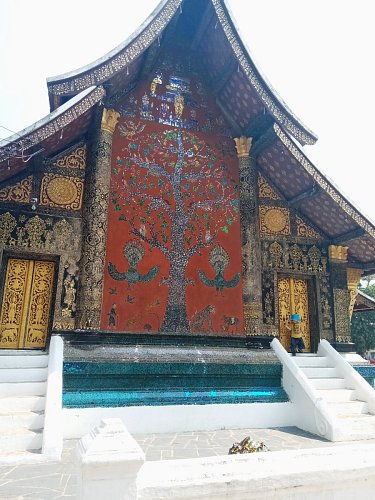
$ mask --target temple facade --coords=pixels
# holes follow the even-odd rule
[[[201,339],[246,342],[249,347],[266,347],[275,335],[288,350],[290,346],[288,325],[292,314],[300,314],[306,352],[315,352],[320,339],[327,339],[339,350],[351,350],[350,322],[360,276],[375,272],[375,228],[312,163],[301,148],[318,140],[283,103],[251,59],[224,0],[163,0],[137,32],[106,56],[79,70],[47,80],[51,114],[0,144],[0,227],[1,291],[0,344],[1,349],[44,349],[53,333],[90,342],[94,335],[114,342],[136,338]]]

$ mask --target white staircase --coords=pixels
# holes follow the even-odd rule
[[[294,362],[302,371],[311,385],[322,399],[327,403],[328,410],[336,421],[343,435],[342,440],[352,440],[375,439],[375,416],[369,412],[369,404],[356,388],[356,384],[352,384],[331,357],[320,353],[320,355],[316,354],[301,354],[292,358]]]
[[[48,369],[48,355],[40,351],[20,351],[0,350],[0,457],[24,455],[28,453],[41,453],[43,438],[44,416]]]

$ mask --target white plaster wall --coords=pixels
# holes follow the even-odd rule
[[[374,498],[375,484],[375,444],[358,444],[303,450],[295,450],[183,460],[173,460],[145,463],[139,471],[137,479],[138,500],[177,499],[213,499],[218,500],[230,498],[240,500],[273,498],[315,500],[319,499],[330,500],[353,500]]]
[[[294,404],[288,402],[283,403],[220,404],[198,405],[144,406],[108,408],[63,409],[64,439],[79,438],[90,431],[104,418],[118,417],[125,423],[126,427],[132,434],[143,433],[160,433],[198,431],[244,428],[266,428],[296,425]]]

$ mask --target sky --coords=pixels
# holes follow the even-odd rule
[[[371,0],[246,0],[227,0],[244,40],[257,66],[277,93],[299,119],[320,138],[314,146],[306,146],[304,150],[313,162],[364,215],[375,221],[375,163],[372,148],[374,134],[375,94],[374,50],[375,46],[375,2]],[[89,63],[102,56],[126,39],[146,18],[158,4],[158,0],[90,0],[0,0],[0,139],[19,131],[48,114],[49,110],[46,78],[74,70]]]

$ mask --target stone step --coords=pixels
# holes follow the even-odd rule
[[[294,361],[300,368],[315,367],[331,367],[332,369],[332,365],[330,365],[330,361],[327,357],[314,355],[315,356],[310,356],[298,355],[294,357],[293,356]]]
[[[0,384],[8,382],[12,383],[17,382],[38,382],[47,380],[48,367],[36,368],[28,367],[30,368],[6,368],[0,369]]]
[[[27,354],[20,355],[20,354],[6,355],[4,354],[5,350],[1,350],[0,359],[0,369],[5,368],[42,368],[48,366],[48,354],[38,352],[37,354],[29,350]],[[20,351],[15,351],[18,353]]]
[[[45,396],[23,396],[19,397],[8,397],[0,398],[0,413],[4,414],[6,413],[8,414],[14,412],[23,412],[32,411],[39,412],[44,411],[45,407]]]
[[[336,403],[352,401],[356,400],[356,391],[352,389],[347,389],[343,388],[341,389],[318,389],[317,391],[320,396],[328,403],[332,403],[336,402]]]
[[[37,450],[41,449],[42,445],[42,439],[43,435],[42,432],[34,431],[26,429],[14,429],[12,430],[7,430],[1,431],[0,438],[0,450],[10,450],[14,451]]]
[[[23,428],[31,430],[42,430],[44,423],[44,413],[28,412],[15,412],[11,414],[6,414],[0,413],[0,433],[6,430],[10,430],[19,428]]]
[[[309,378],[310,383],[312,384],[315,389],[325,390],[330,389],[347,389],[345,379],[341,378]]]
[[[29,396],[41,396],[45,395],[47,383],[45,382],[9,382],[0,384],[0,398],[8,397]]]
[[[330,409],[333,413],[339,417],[353,416],[363,414],[367,414],[368,410],[368,404],[363,401],[347,401],[343,402],[333,402],[328,403]]]
[[[340,378],[340,374],[338,370],[334,367],[300,367],[303,373],[309,378]]]

